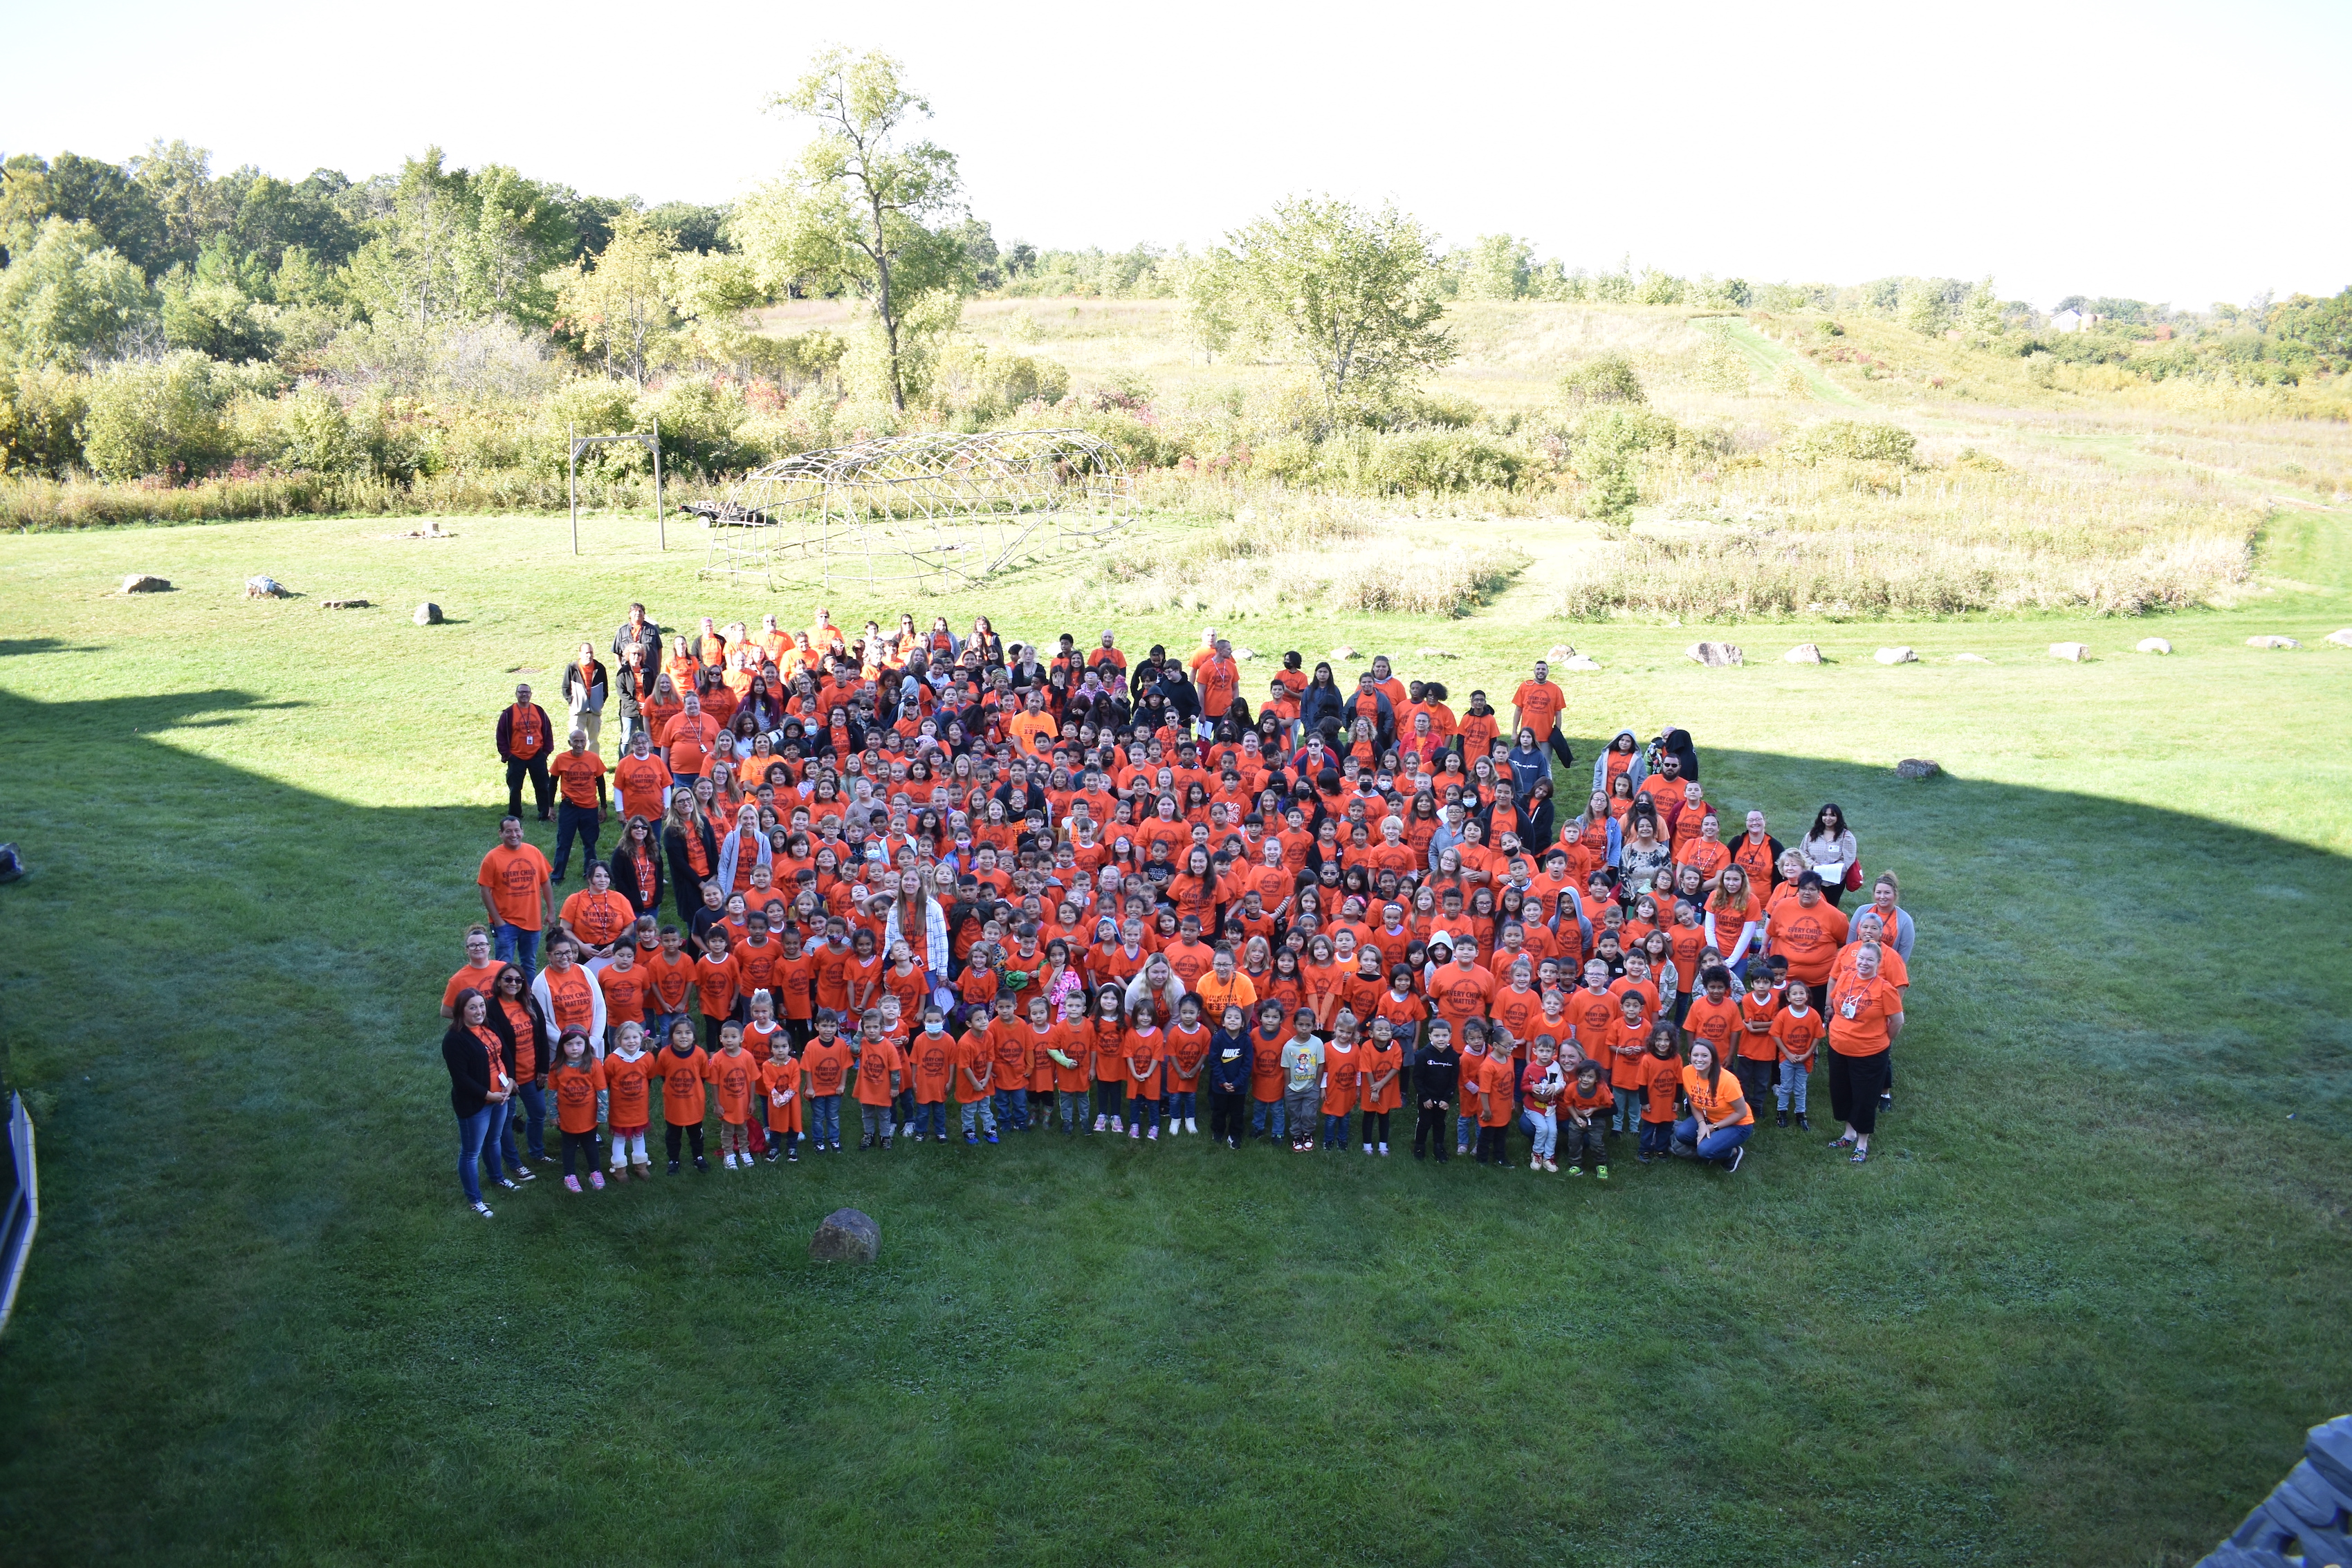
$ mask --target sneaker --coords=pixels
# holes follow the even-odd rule
[[[1606,1165],[1597,1166],[1595,1173],[1597,1179],[1604,1181],[1608,1179],[1610,1175],[1609,1168]]]
[[[1795,1113],[1795,1124],[1801,1129],[1810,1131],[1811,1125],[1808,1117],[1805,1113],[1800,1112]]]
[[[880,1150],[887,1151],[891,1147],[892,1140],[889,1135],[886,1134],[879,1139]]]
[[[1734,1173],[1738,1170],[1744,1156],[1745,1145],[1735,1147],[1726,1166],[1727,1174]]]
[[[875,1147],[877,1140],[874,1134],[868,1134],[862,1136],[860,1146],[861,1153]]]
[[[1189,1134],[1197,1134],[1199,1130],[1195,1117],[1188,1116],[1185,1120],[1184,1132]]]
[[[485,1201],[478,1199],[471,1202],[470,1207],[475,1213],[486,1219],[493,1218],[493,1211]]]
[[[562,1179],[562,1184],[566,1190],[576,1194],[583,1190],[579,1178],[576,1175],[567,1175]]]
[[[1651,1155],[1646,1153],[1637,1152],[1636,1158],[1638,1164],[1645,1166],[1651,1162]]]
[[[723,1155],[722,1163],[724,1168],[730,1171],[737,1168],[737,1156],[730,1152]]]
[[[1881,1094],[1879,1104],[1879,1110],[1881,1113],[1890,1113],[1894,1105],[1891,1092]]]
[[[1379,1155],[1385,1157],[1391,1154],[1390,1146],[1383,1141],[1379,1145]]]
[[[1544,1167],[1544,1163],[1540,1156],[1531,1155],[1529,1166],[1530,1170],[1540,1173]]]
[[[1155,1125],[1149,1130],[1146,1135],[1146,1141],[1158,1141],[1160,1134],[1160,1129]]]
[[[1097,1134],[1102,1132],[1106,1129],[1108,1119],[1105,1115],[1097,1114],[1094,1119],[1093,1125],[1091,1131]]]
[[[603,1190],[605,1185],[604,1177],[602,1172],[591,1171],[588,1177],[589,1185],[595,1190]]]
[[[968,1145],[977,1145],[980,1141],[979,1135],[976,1131],[966,1131],[963,1135],[963,1141]]]
[[[1238,1150],[1240,1140],[1237,1136],[1229,1136],[1227,1140],[1229,1149]]]
[[[528,1183],[537,1179],[537,1174],[529,1169],[527,1166],[517,1166],[511,1174],[518,1183]]]
[[[700,1155],[696,1155],[693,1162],[696,1169],[700,1172],[707,1172],[710,1169],[707,1157]]]
[[[985,1134],[985,1143],[993,1146],[999,1143],[999,1135],[995,1131],[992,1130]]]
[[[1131,1141],[1139,1139],[1141,1135],[1140,1124],[1127,1131]]]
[[[911,1137],[915,1135],[915,1127],[913,1122],[900,1124],[899,1135]]]
[[[1783,1110],[1778,1113],[1776,1118],[1776,1126],[1780,1128],[1787,1128],[1790,1124],[1790,1115],[1787,1111]]]
[[[1580,1166],[1572,1165],[1566,1169],[1566,1173],[1572,1177],[1580,1177],[1584,1173]]]
[[[1427,1156],[1423,1147],[1417,1145],[1412,1151],[1412,1157],[1418,1160],[1425,1160]]]
[[[771,1164],[777,1163],[782,1157],[783,1151],[782,1145],[777,1144],[772,1144],[765,1156],[765,1162]]]
[[[801,1157],[797,1143],[789,1148],[786,1153],[786,1163],[797,1163]]]
[[[1547,1158],[1544,1163],[1544,1168],[1547,1174],[1558,1174],[1559,1168],[1554,1160]]]
[[[1119,1116],[1115,1115],[1110,1118],[1109,1131],[1114,1134],[1118,1134],[1126,1130],[1123,1124],[1123,1119]]]
[[[669,1159],[667,1165],[667,1174],[673,1175],[679,1174],[681,1166],[678,1159]]]
[[[1368,1143],[1361,1146],[1364,1154],[1369,1156],[1375,1155],[1374,1145]]]
[[[515,1190],[519,1188],[520,1184],[509,1177],[501,1176],[496,1178],[495,1184],[503,1189]]]

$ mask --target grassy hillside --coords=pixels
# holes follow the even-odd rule
[[[1578,754],[1622,725],[1693,728],[1712,797],[1794,830],[1824,798],[1846,808],[1871,867],[1895,866],[1920,925],[1913,1019],[1878,1161],[1853,1170],[1809,1138],[1767,1129],[1739,1176],[1623,1166],[1609,1188],[1454,1166],[1032,1138],[994,1150],[923,1148],[570,1197],[544,1179],[481,1224],[458,1206],[435,1012],[501,792],[488,733],[518,667],[545,675],[636,597],[671,622],[769,608],[694,580],[698,540],[656,558],[645,520],[592,518],[575,560],[560,519],[457,517],[447,541],[394,539],[386,522],[293,520],[0,539],[5,828],[37,869],[10,889],[0,1042],[41,1118],[46,1223],[0,1361],[0,1531],[16,1561],[656,1561],[1363,1562],[2190,1563],[2294,1463],[2304,1427],[2350,1406],[2352,983],[2328,958],[2352,884],[2352,653],[2320,642],[2352,616],[2341,517],[2309,506],[2276,512],[2249,603],[2145,622],[2091,618],[1743,628],[1748,667],[1704,671],[1681,657],[1686,629],[1543,622],[1544,518],[1505,523],[1536,564],[1463,617],[1265,610],[1230,622],[1256,649],[1354,647],[1500,691],[1563,634],[1604,665],[1569,687]],[[919,607],[1024,634],[1091,631],[1062,562]],[[880,1218],[882,1263],[844,1273],[803,1261],[807,1231],[843,1202]],[[1198,613],[1118,617],[1123,645],[1190,642]],[[1180,550],[1213,521],[1162,515],[1129,549]],[[245,601],[243,577],[266,570],[305,597]],[[110,597],[130,570],[172,577],[171,595]],[[1907,786],[1888,768],[1919,754],[1948,775]],[[1831,664],[1780,664],[1798,639],[1820,642]],[[2247,649],[2255,632],[2301,636],[2299,653]],[[2085,665],[2045,656],[2061,636],[2095,646]],[[451,620],[420,631],[405,612],[429,596]],[[1898,641],[1924,662],[1882,667],[1870,651]],[[804,620],[820,595],[804,587],[772,601]],[[2129,652],[2150,629],[2173,640],[2169,660]],[[899,608],[833,597],[844,621]]]

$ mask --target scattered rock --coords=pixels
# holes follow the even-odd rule
[[[1547,664],[1558,664],[1577,656],[1577,650],[1571,645],[1562,643],[1554,645],[1547,652],[1546,660]]]
[[[1953,656],[1953,662],[1984,663],[1989,664],[1992,661],[1984,656],[1971,653],[1962,653]]]
[[[1235,662],[1253,662],[1262,657],[1256,651],[1246,646],[1237,646],[1233,650]]]
[[[320,607],[323,610],[351,610],[370,608],[370,601],[362,597],[353,599],[332,599],[322,601]]]
[[[290,591],[274,579],[265,574],[247,578],[245,584],[245,596],[248,598],[278,598],[289,596]]]
[[[812,1260],[871,1262],[878,1256],[879,1236],[878,1226],[872,1218],[855,1208],[843,1207],[828,1215],[814,1232],[808,1252]]]
[[[2142,653],[2168,655],[2173,652],[2172,646],[2168,640],[2158,637],[2149,637],[2142,640],[2137,644],[2137,651]]]
[[[1571,653],[1569,656],[1555,665],[1556,669],[1582,672],[1598,671],[1602,667],[1589,655]]]
[[[2346,628],[2330,633],[2326,640],[2328,643],[2345,647],[2352,647],[2352,628]]]
[[[1351,646],[1343,644],[1331,650],[1326,657],[1333,660],[1350,662],[1358,658],[1358,652]]]
[[[165,578],[144,574],[131,574],[123,578],[120,590],[122,594],[170,591],[173,585]]]
[[[1783,655],[1783,662],[1800,664],[1822,664],[1825,663],[1824,656],[1817,644],[1809,642],[1801,643],[1793,647]]]
[[[428,601],[418,605],[412,617],[415,625],[422,626],[439,624],[444,619],[441,608],[436,603]]]
[[[436,520],[432,520],[418,528],[385,536],[394,539],[446,539],[456,537],[442,529]]]
[[[1452,651],[1427,647],[1415,650],[1415,658],[1429,660],[1457,660],[1461,655]]]
[[[1922,780],[1938,776],[1942,771],[1938,764],[1933,760],[1921,758],[1905,758],[1896,765],[1895,771],[1897,778],[1909,780]]]
[[[2290,637],[2276,635],[2263,635],[2247,638],[2245,645],[2254,648],[2285,650],[2299,649],[2301,645],[2297,640]]]
[[[1744,653],[1737,644],[1703,641],[1690,645],[1685,655],[1696,662],[1710,667],[1739,666],[1744,664]]]
[[[1874,654],[1875,661],[1883,664],[1891,665],[1918,662],[1919,657],[1915,650],[1907,646],[1881,647]]]
[[[2049,645],[2048,652],[2050,657],[2070,662],[2087,662],[2091,656],[2091,651],[2087,645],[2074,642],[2062,642]]]

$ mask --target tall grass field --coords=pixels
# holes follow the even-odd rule
[[[2153,616],[2027,592],[2008,609],[1825,602],[1807,472],[1687,461],[1622,524],[1509,500],[1345,497],[1169,471],[1203,503],[1155,508],[1109,556],[1034,559],[979,591],[874,603],[831,596],[835,619],[988,612],[1005,634],[1191,646],[1209,617],[1264,656],[1341,646],[1504,697],[1557,641],[1601,664],[1565,678],[1579,758],[1621,727],[1688,727],[1718,805],[1761,808],[1784,839],[1837,800],[1871,870],[1895,868],[1919,929],[1895,1102],[1865,1167],[1768,1124],[1738,1174],[1621,1162],[1608,1186],[1517,1170],[1039,1134],[664,1178],[578,1197],[542,1178],[480,1221],[460,1204],[436,1010],[504,797],[491,724],[518,678],[551,692],[571,649],[642,599],[664,622],[812,615],[818,590],[733,594],[698,578],[699,536],[622,511],[587,518],[576,558],[561,517],[447,514],[437,539],[386,517],[300,517],[0,538],[0,823],[33,872],[0,892],[0,1065],[38,1118],[44,1223],[0,1355],[0,1539],[8,1563],[1555,1563],[2191,1564],[2296,1462],[2305,1427],[2352,1406],[2352,980],[2339,956],[2352,881],[2352,537],[2331,492],[2260,470],[2303,433],[2125,409],[2087,414],[2035,388],[2012,417],[1926,395],[1899,412],[1948,467],[1822,497],[1874,531],[1975,519],[1947,549],[2068,552],[1998,489],[2076,478],[2142,552],[2236,540],[2240,563]],[[1487,362],[1543,371],[1610,323],[1563,308],[1533,338],[1497,315]],[[878,1218],[877,1264],[811,1264],[810,1231],[843,1204]],[[1738,578],[1783,596],[1765,618],[1702,631],[1672,605]],[[1162,399],[1223,375],[1170,345]],[[1744,666],[1702,669],[1683,650],[1701,634],[1741,643]],[[1141,308],[1080,323],[1158,342]],[[1759,404],[1783,395],[1693,386],[1670,395]],[[1852,374],[1790,351],[1808,389]],[[168,594],[114,594],[128,572],[169,577]],[[1941,778],[1898,781],[1904,757],[1938,760]],[[1658,318],[1662,356],[1697,328]],[[244,599],[257,571],[297,596]],[[2006,466],[1951,468],[1963,444]]]

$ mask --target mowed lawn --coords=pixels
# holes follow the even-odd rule
[[[645,519],[595,520],[575,561],[562,520],[455,518],[448,541],[392,540],[403,522],[299,521],[0,539],[0,836],[22,843],[34,876],[0,893],[6,1079],[40,1113],[44,1228],[0,1357],[0,1538],[7,1562],[728,1563],[2189,1563],[2285,1474],[2307,1426],[2352,1406],[2352,992],[2343,941],[2352,887],[2352,653],[2320,642],[2352,618],[2336,518],[2293,534],[2294,587],[2231,612],[2129,621],[1737,627],[1748,666],[1705,671],[1680,655],[1697,631],[1471,619],[1251,619],[1238,635],[1257,650],[1357,648],[1506,697],[1534,655],[1567,640],[1606,666],[1568,685],[1579,756],[1620,726],[1692,728],[1711,798],[1795,836],[1823,799],[1847,810],[1871,870],[1897,868],[1920,929],[1895,1111],[1866,1168],[1829,1155],[1824,1083],[1813,1136],[1765,1128],[1738,1175],[1620,1163],[1610,1185],[1475,1167],[1033,1134],[993,1149],[920,1146],[571,1196],[545,1178],[480,1222],[460,1206],[436,1010],[503,794],[489,729],[519,665],[547,693],[581,634],[604,644],[633,596],[666,621],[809,616],[815,592],[754,595],[697,580],[698,536],[657,559]],[[990,610],[1008,635],[1098,632],[1041,565],[976,596],[830,602],[837,619]],[[862,1270],[807,1263],[809,1230],[843,1203],[879,1218],[884,1258]],[[1121,623],[1122,646],[1189,643],[1198,622]],[[132,570],[173,578],[170,595],[110,597]],[[1931,756],[1948,776],[1906,785],[1890,766]],[[245,601],[256,570],[305,597]],[[2078,636],[2098,657],[2059,664],[2045,644]],[[1800,639],[1829,651],[1826,667],[1779,662]],[[1925,662],[1881,667],[1870,650],[1899,641]],[[2298,653],[2243,647],[2268,631],[2302,637]],[[407,611],[429,596],[451,623],[419,630]]]

